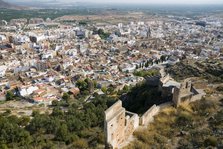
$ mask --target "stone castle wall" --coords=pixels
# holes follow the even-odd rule
[[[193,87],[191,81],[188,79],[179,85],[166,87],[161,86],[161,89],[171,93],[172,93],[172,102],[164,104],[158,106],[154,105],[143,114],[140,118],[137,114],[130,112],[126,111],[122,106],[122,102],[118,100],[115,104],[105,111],[105,124],[106,142],[111,145],[111,148],[121,148],[124,143],[126,143],[129,138],[139,126],[139,125],[146,126],[151,122],[153,121],[155,115],[157,115],[163,107],[165,107],[171,105],[170,103],[174,104],[177,108],[182,102],[192,102],[198,100],[199,100],[206,94],[202,91],[204,90],[199,90]],[[166,77],[161,79],[161,84],[166,83],[169,79],[170,81],[170,77],[168,74]]]
[[[139,124],[139,117],[137,114],[126,111],[125,108],[122,107],[122,103],[120,100],[115,103],[115,104],[105,111],[105,118],[104,127],[105,129],[107,146],[111,146],[113,148],[120,148],[121,145],[132,135],[136,128],[138,128]]]
[[[171,78],[169,74],[167,75],[160,79],[160,80],[162,83],[163,84],[164,84],[170,80]]]
[[[154,116],[158,114],[160,110],[160,107],[155,105],[153,105],[150,109],[143,114],[140,119],[140,125],[146,126],[147,125],[151,122],[153,121],[154,117]]]
[[[126,120],[125,135],[125,140],[129,140],[128,139],[138,127],[139,125],[139,116],[136,114],[131,113],[130,112],[126,112],[127,115],[128,113],[132,114],[134,114],[130,117],[127,116]]]
[[[115,112],[117,112],[117,111],[122,109],[122,102],[120,101],[118,101],[108,109],[105,111],[105,119],[108,120],[113,117]]]
[[[106,142],[113,147],[116,148],[122,143],[125,141],[125,131],[124,133],[125,127],[125,110],[122,106],[122,102],[120,101],[117,102],[107,110],[105,112],[105,125],[104,123],[105,128],[106,138]]]

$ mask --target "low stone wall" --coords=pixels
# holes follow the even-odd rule
[[[171,79],[170,75],[169,74],[164,77],[159,80],[164,84],[167,82]]]
[[[151,122],[153,121],[154,117],[154,116],[158,114],[160,110],[160,107],[155,105],[153,105],[150,109],[143,114],[140,119],[140,125],[145,126],[146,126]]]
[[[130,120],[133,124],[134,128],[134,130],[138,128],[139,124],[139,118],[138,114],[127,111],[126,110],[126,115],[130,115],[130,117],[129,122]]]
[[[198,94],[193,96],[192,97],[190,100],[190,102],[194,102],[198,100],[201,100],[203,96],[202,94]]]
[[[125,130],[125,140],[129,140],[128,139],[138,127],[139,125],[139,116],[137,114],[133,113],[127,111],[126,113],[131,114],[130,118],[129,116],[126,116],[126,120],[125,123],[126,121]]]
[[[204,97],[206,94],[203,89],[198,89],[192,88],[195,94],[194,95],[193,97],[192,95],[192,99],[191,97],[190,102],[195,102],[193,101],[201,100],[203,96]]]

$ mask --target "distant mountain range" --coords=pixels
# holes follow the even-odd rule
[[[17,9],[22,10],[20,9],[25,9],[28,7],[24,7],[16,5],[6,2],[2,0],[0,0],[0,8],[11,9]]]

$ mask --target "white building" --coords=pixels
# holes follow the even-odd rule
[[[5,75],[6,69],[7,71],[7,66],[3,65],[1,66],[0,67],[0,77],[4,77]]]
[[[26,97],[24,96],[29,96],[30,95],[35,91],[39,89],[37,86],[32,86],[28,87],[25,87],[20,89],[19,93],[20,95]]]
[[[0,41],[2,41],[6,40],[6,36],[4,35],[0,35]]]
[[[44,54],[43,53],[42,59],[52,59],[54,56],[53,52],[49,51],[47,52]]]
[[[76,56],[77,54],[77,49],[69,49],[71,50],[67,50],[65,53],[70,56]]]
[[[124,72],[134,72],[135,68],[136,70],[136,65],[127,63],[125,63],[120,66],[123,73]]]

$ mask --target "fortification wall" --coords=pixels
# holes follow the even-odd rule
[[[138,114],[126,111],[125,108],[122,107],[122,103],[120,100],[118,101],[108,109],[105,112],[105,123],[104,123],[106,138],[106,144],[112,148],[120,148],[121,144],[122,144],[132,135],[136,128],[138,128],[139,124],[139,118]]]
[[[106,142],[112,146],[113,148],[117,148],[119,145],[125,141],[125,110],[122,106],[122,102],[120,101],[118,101],[108,109],[105,112],[105,121],[104,125],[106,137]]]
[[[139,124],[139,118],[137,114],[134,114],[131,118],[127,119],[126,120],[125,135],[125,140],[129,140],[127,139],[132,135],[136,128],[138,128]]]
[[[154,105],[149,109],[139,118],[138,114],[127,111],[122,107],[122,103],[119,99],[115,104],[105,111],[105,128],[106,140],[107,144],[111,145],[112,148],[121,148],[122,145],[125,144],[130,137],[139,126],[139,125],[144,126],[146,126],[153,121],[155,115],[157,115],[160,111],[162,109],[169,106],[173,105],[178,106],[183,102],[189,103],[198,100],[202,99],[202,98],[205,94],[205,92],[201,89],[197,89],[192,86],[191,81],[186,80],[182,83],[180,87],[174,86],[176,87],[167,88],[167,92],[171,90],[173,95],[172,102],[165,103],[160,105]],[[162,83],[168,81],[170,78],[169,74],[160,82]],[[161,89],[165,91],[165,88],[161,87],[163,88]]]
[[[114,117],[114,114],[118,111],[124,107],[122,107],[122,103],[120,100],[118,101],[113,105],[105,111],[105,120],[112,119],[110,118]]]
[[[140,125],[146,126],[151,122],[153,121],[154,117],[154,116],[158,114],[160,110],[160,107],[155,105],[154,105],[142,115],[140,119]]]
[[[198,101],[196,100],[201,100],[203,96],[207,95],[206,94],[203,90],[196,90],[198,94],[197,94],[193,96],[192,97],[190,101],[191,102]]]
[[[138,128],[139,124],[139,118],[138,114],[127,111],[126,110],[126,115],[130,114],[131,115],[129,121],[132,121],[133,123],[134,129]]]
[[[171,78],[169,74],[164,77],[159,80],[163,83],[161,84],[164,84],[170,80]]]

